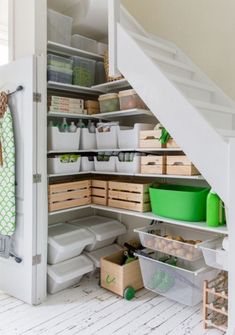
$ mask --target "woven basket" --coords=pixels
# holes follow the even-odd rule
[[[122,74],[121,76],[109,76],[109,55],[107,50],[104,55],[104,65],[106,77],[107,82],[115,81],[118,80],[123,79],[123,78]]]

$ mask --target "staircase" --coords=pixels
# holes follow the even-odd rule
[[[235,145],[235,126],[234,122],[235,112],[235,103],[228,97],[176,46],[169,42],[148,34],[124,8],[120,6],[120,0],[111,0],[109,6],[110,70],[112,75],[122,73],[148,106],[154,115],[165,127],[215,191],[223,199],[228,210],[228,224],[235,219],[234,205],[231,206],[231,189],[235,184],[231,169],[235,160],[231,154]],[[230,284],[235,276],[235,270],[231,269]],[[235,235],[235,229],[230,226],[229,234]],[[231,301],[230,311],[235,311],[235,307]],[[235,292],[231,285],[231,297]],[[234,297],[229,299],[234,301]]]

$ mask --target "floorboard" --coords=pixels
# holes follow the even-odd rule
[[[158,295],[144,289],[137,292],[136,297],[131,301],[127,301],[116,295],[103,289],[98,286],[98,278],[95,276],[91,278],[85,277],[77,286],[54,295],[49,295],[47,301],[39,306],[33,307],[26,304],[5,294],[0,292],[0,335],[149,335],[222,335],[222,332],[214,330],[204,330],[202,320],[201,305],[193,307],[187,307]]]

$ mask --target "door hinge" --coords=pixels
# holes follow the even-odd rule
[[[33,101],[38,103],[42,101],[42,95],[39,93],[34,92],[33,95]]]
[[[42,259],[41,255],[35,255],[34,257],[33,255],[32,261],[32,265],[36,265],[41,264],[41,257]]]
[[[33,177],[33,183],[41,183],[42,179],[42,178],[41,174],[34,174]]]

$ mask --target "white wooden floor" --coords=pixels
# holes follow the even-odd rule
[[[93,334],[98,335],[129,335],[133,334],[138,335],[211,335],[220,335],[223,333],[213,330],[207,331],[203,330],[201,318],[201,306],[190,308],[184,306],[156,295],[144,289],[138,292],[135,299],[129,302],[99,287],[97,277],[90,278],[84,278],[77,287],[49,296],[47,301],[40,306],[34,307],[25,304],[0,292],[0,335],[20,335],[24,334],[31,335],[55,335],[59,334],[64,335],[89,335]]]

